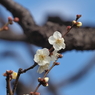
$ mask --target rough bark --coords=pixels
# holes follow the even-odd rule
[[[63,21],[63,24],[61,20],[61,24],[57,22],[57,23],[53,21],[48,21],[42,26],[37,26],[34,21],[33,18],[28,10],[22,6],[18,4],[12,0],[0,0],[0,2],[7,10],[11,12],[14,17],[19,17],[20,19],[19,24],[23,29],[24,32],[28,39],[28,42],[32,44],[34,44],[38,46],[50,48],[50,46],[47,40],[50,35],[54,33],[53,32],[57,30],[61,32],[63,35],[66,31],[66,26],[68,23]],[[95,28],[88,28],[84,27],[86,28],[73,28],[68,35],[65,36],[66,49],[63,51],[74,50],[72,49],[81,50],[94,50],[95,48]]]

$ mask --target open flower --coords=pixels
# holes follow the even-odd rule
[[[61,32],[55,31],[52,37],[51,35],[48,40],[51,45],[53,45],[54,49],[58,51],[58,50],[65,49],[65,47],[64,38],[62,38],[62,34],[60,33]]]
[[[38,70],[36,71],[41,74],[42,73],[49,68],[50,63],[48,63],[42,66],[39,66]]]
[[[37,63],[38,63],[39,66],[43,66],[47,64],[48,63],[50,63],[50,59],[51,59],[49,55],[49,50],[46,48],[42,48],[44,49],[39,49],[36,53],[34,57],[34,61]]]

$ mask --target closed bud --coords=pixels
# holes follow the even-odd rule
[[[55,62],[54,63],[55,65],[59,65],[61,63]]]
[[[82,22],[77,22],[76,26],[78,27],[82,26]]]
[[[49,81],[49,77],[45,77],[44,80],[46,82],[48,82]]]
[[[40,93],[38,92],[30,92],[30,95],[40,95]]]
[[[76,21],[74,20],[73,19],[72,24],[76,24]]]
[[[71,29],[71,26],[67,26],[66,28],[67,30]]]
[[[11,70],[7,70],[6,73],[8,74],[12,74],[14,72]]]
[[[46,86],[50,86],[48,85],[50,84],[46,83],[41,84],[46,87]]]
[[[13,20],[12,17],[8,17],[8,21],[12,21]]]
[[[13,20],[12,17],[8,17],[8,20],[9,24],[13,24]]]
[[[76,15],[76,19],[77,17],[78,19],[83,15]]]
[[[13,71],[12,75],[11,73],[12,79],[16,79],[17,77],[17,73]]]
[[[39,76],[38,81],[39,82],[43,81],[42,80]]]
[[[63,56],[64,55],[60,54],[59,53],[58,58],[62,58]]]
[[[14,22],[18,22],[19,20],[18,16],[17,18],[16,16],[14,19]]]
[[[6,26],[2,29],[7,30],[8,30],[8,27]]]

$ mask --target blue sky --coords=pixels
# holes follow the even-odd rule
[[[95,5],[95,0],[57,0],[13,0],[15,1],[27,8],[31,13],[33,16],[33,17],[37,24],[41,25],[43,23],[43,19],[45,19],[45,16],[48,14],[60,15],[61,18],[67,17],[66,20],[72,19],[73,20],[75,19],[75,15],[78,14],[82,14],[82,16],[80,19],[80,21],[82,21],[84,26],[93,24],[94,27],[95,25],[95,11],[94,13]],[[72,74],[76,73],[76,69],[77,71],[79,70],[86,65],[90,58],[92,58],[93,55],[94,57],[95,51],[77,51],[73,50],[71,51],[66,52],[62,55],[64,55],[63,59],[61,59],[58,61],[62,64],[57,67],[53,68],[51,72],[50,71],[50,75],[52,75],[52,79],[56,79],[57,82],[59,82],[61,78],[65,78]],[[63,95],[62,92],[66,95],[95,95],[95,66],[93,66],[93,68],[83,77],[77,81],[65,87],[60,89],[60,95]],[[32,63],[29,63],[33,60],[29,57],[29,53],[27,53],[27,48],[24,43],[20,43],[14,44],[13,42],[11,43],[7,43],[4,41],[0,40],[0,53],[1,53],[5,51],[13,51],[19,54],[29,66]],[[18,62],[13,59],[9,58],[5,58],[5,60],[1,58],[0,59],[1,63],[0,70],[0,90],[2,94],[3,95],[5,94],[5,81],[3,76],[2,75],[5,71],[9,69],[14,69],[12,70],[17,71],[19,67],[15,64]],[[18,29],[16,32],[20,31],[21,33],[22,31],[22,29],[16,24],[15,24],[10,27],[12,27]],[[8,12],[5,13],[7,14],[5,17],[12,15]],[[5,10],[7,9],[3,8],[4,11],[7,11]],[[25,78],[24,81],[26,80]],[[3,88],[2,86],[3,84]]]

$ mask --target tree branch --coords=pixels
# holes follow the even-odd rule
[[[34,21],[28,10],[23,7],[20,5],[16,3],[12,0],[0,0],[0,3],[13,14],[14,17],[18,17],[20,18],[19,25],[23,28],[24,32],[28,39],[28,42],[31,42],[29,43],[34,44],[38,46],[50,48],[51,47],[48,42],[48,37],[54,33],[52,32],[55,32],[57,30],[61,32],[62,32],[63,35],[66,32],[66,28],[67,22],[62,21],[64,22],[64,23],[60,25],[60,23],[52,22],[54,21],[50,22],[52,21],[47,21],[46,24],[41,27],[42,26],[37,26]],[[73,28],[68,35],[65,36],[66,49],[63,51],[73,50],[71,49],[82,50],[94,50],[95,48],[95,44],[94,46],[95,42],[95,28]],[[62,50],[61,52],[63,52]]]

